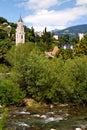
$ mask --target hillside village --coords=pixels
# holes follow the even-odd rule
[[[78,36],[77,38],[77,36],[72,38],[73,39],[69,38],[69,35],[67,34],[63,36],[59,36],[57,33],[56,35],[54,31],[53,33],[51,32],[47,32],[46,27],[44,31],[43,29],[43,32],[35,32],[33,27],[30,28],[32,29],[27,28],[24,24],[23,26],[23,21],[21,17],[21,15],[17,23],[16,24],[14,23],[9,23],[5,18],[1,17],[0,20],[0,39],[6,39],[6,38],[10,39],[13,44],[16,45],[14,44],[18,45],[20,43],[31,42],[35,42],[33,43],[38,44],[42,39],[42,42],[44,42],[50,47],[47,47],[43,50],[46,52],[47,51],[50,53],[46,53],[45,54],[47,55],[48,54],[48,58],[49,56],[54,57],[55,54],[56,56],[56,52],[54,55],[49,55],[52,54],[49,51],[53,52],[52,51],[56,45],[57,45],[58,49],[56,50],[59,50],[59,48],[62,49],[60,48],[65,49],[69,49],[73,50],[75,47],[75,42],[77,43],[78,41],[82,41],[80,40],[84,37],[84,33],[80,33],[79,31]],[[52,43],[53,45],[54,47],[52,47]],[[51,43],[51,47],[50,45]]]
[[[7,35],[5,36],[12,37],[10,36],[15,36],[15,27],[16,29],[18,22],[17,24],[13,23],[9,23],[6,19],[2,17],[1,19],[3,19],[1,22],[0,29],[2,33],[2,36],[4,32],[5,34],[7,31]],[[57,32],[53,31],[53,35],[52,35],[54,39],[58,40],[58,34],[54,34]],[[41,32],[34,32],[36,36],[37,35],[41,37],[43,34],[43,32],[39,31]],[[83,38],[84,33],[80,33],[79,31],[78,36],[81,41],[81,38]],[[20,24],[21,22],[23,27],[23,22],[21,16],[20,17],[18,21],[20,21]],[[20,25],[19,24],[19,26],[20,26]]]

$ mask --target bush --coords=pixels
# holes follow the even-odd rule
[[[49,59],[43,55],[41,51],[35,46],[31,46],[27,44],[16,47],[16,49],[10,51],[8,55],[8,58],[12,66],[13,76],[12,74],[11,79],[9,82],[5,81],[1,82],[3,87],[0,88],[2,88],[1,90],[3,94],[4,94],[3,90],[8,91],[7,96],[8,98],[5,97],[2,95],[3,98],[6,98],[4,101],[9,101],[8,99],[9,97],[10,98],[8,93],[12,92],[11,85],[16,92],[13,94],[15,95],[17,94],[18,99],[20,99],[18,93],[22,92],[21,91],[19,88],[19,87],[25,90],[26,91],[26,95],[27,97],[36,99],[38,101],[43,101],[58,102],[65,103],[69,102],[76,103],[87,103],[87,56],[81,57],[74,57],[74,59],[68,58],[66,58],[66,60],[61,57],[62,58],[57,58]],[[15,98],[14,97],[15,101],[12,99],[11,99],[10,103],[14,102],[17,102],[17,99]],[[13,98],[13,95],[10,96]],[[15,87],[15,86],[19,86],[17,87]],[[8,86],[7,88],[5,87]],[[15,81],[15,85],[14,83]]]
[[[18,84],[17,83],[13,83],[10,79],[3,79],[0,84],[0,104],[8,105],[9,104],[13,104],[21,102],[25,95],[23,91],[20,89]]]
[[[7,110],[7,108],[4,108],[3,111],[2,115],[2,119],[0,121],[0,130],[8,130],[4,128],[6,123]]]

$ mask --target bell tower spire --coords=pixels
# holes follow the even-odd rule
[[[23,22],[22,17],[21,19],[21,14],[20,17],[18,21],[19,22]]]
[[[23,21],[21,17],[21,14],[17,24],[16,33],[16,45],[18,45],[20,43],[25,43],[25,34],[24,30]]]

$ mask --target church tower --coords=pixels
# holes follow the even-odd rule
[[[20,15],[20,17],[17,24],[16,33],[16,45],[18,45],[20,43],[25,43],[25,34],[24,30],[23,21],[21,17]]]

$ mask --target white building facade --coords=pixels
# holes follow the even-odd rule
[[[16,33],[16,45],[18,45],[20,43],[25,43],[25,34],[24,30],[23,21],[21,17],[20,15],[20,17],[17,24]]]
[[[53,36],[54,39],[58,40],[58,36],[59,35],[55,34]]]
[[[80,41],[83,37],[84,39],[84,33],[78,33],[79,39]]]

